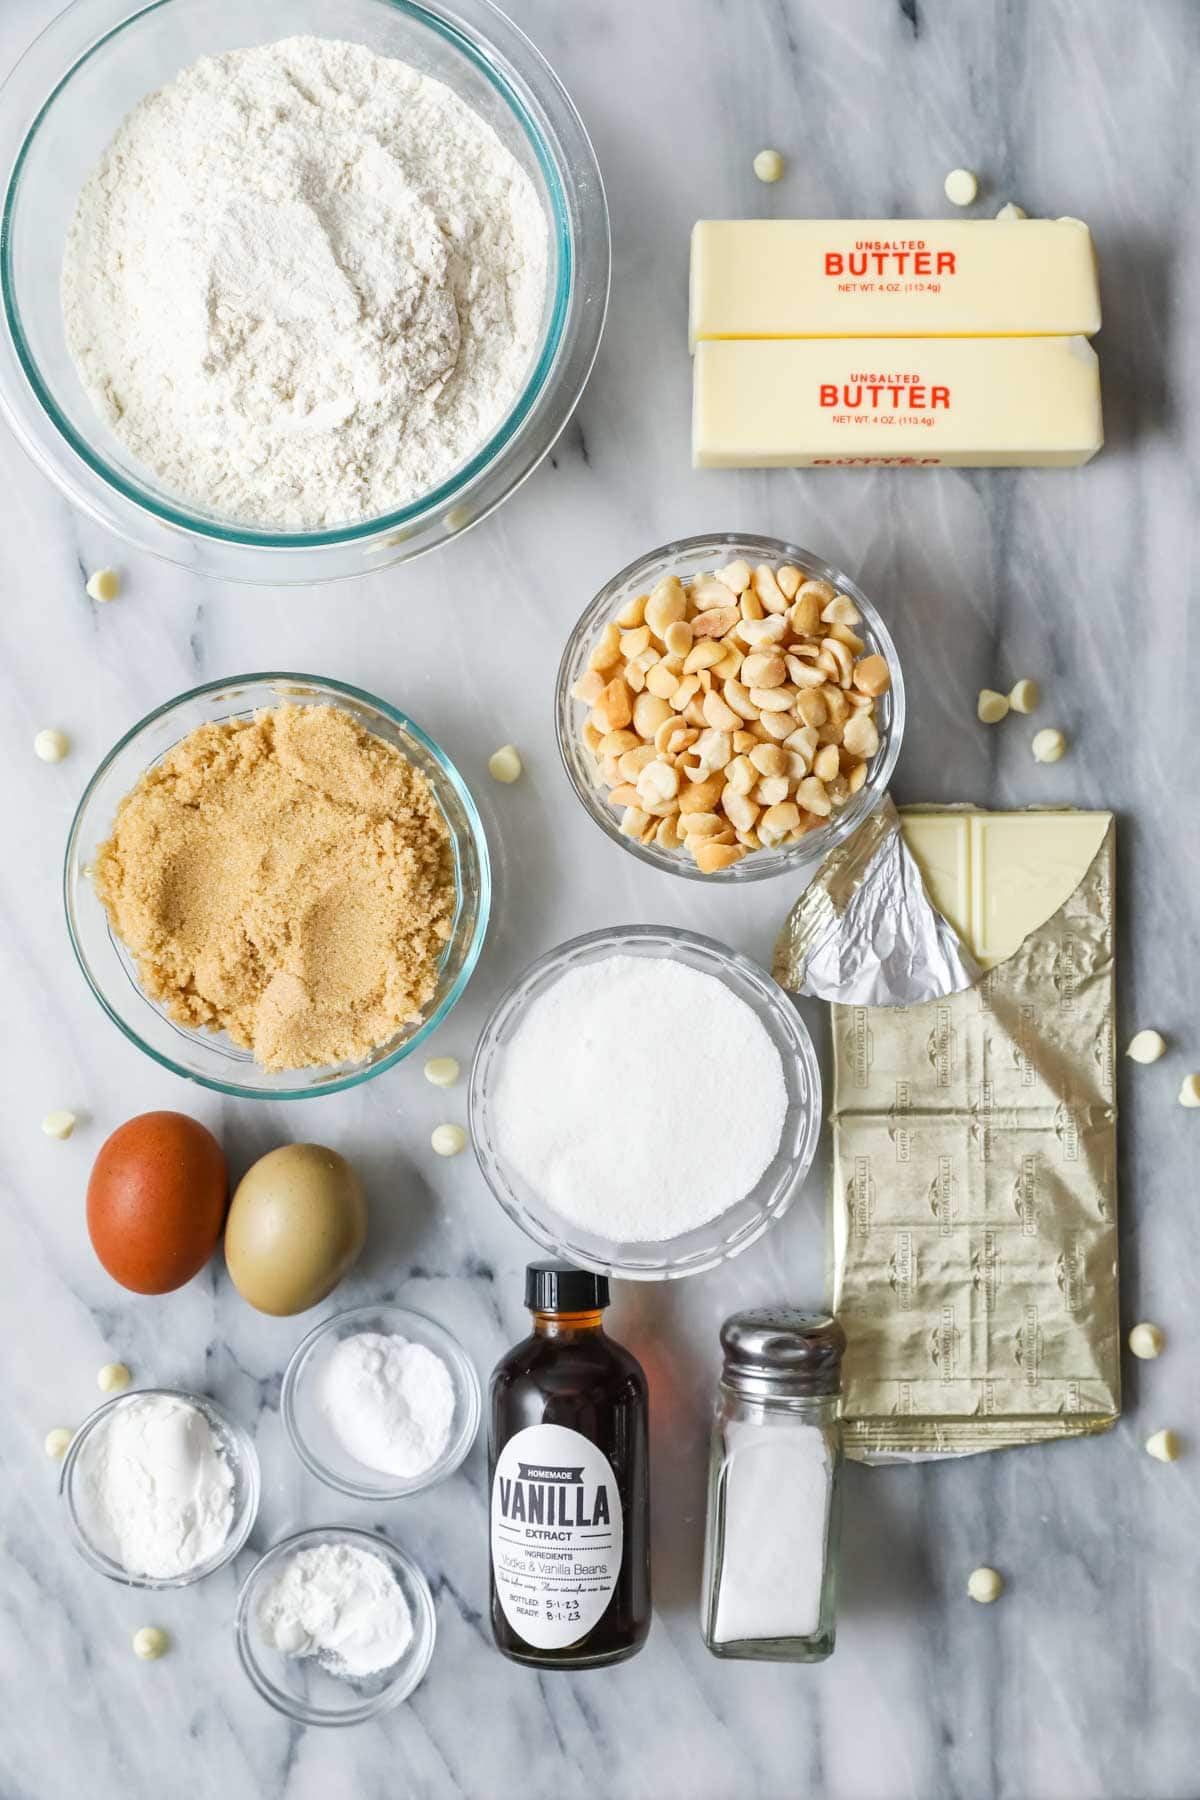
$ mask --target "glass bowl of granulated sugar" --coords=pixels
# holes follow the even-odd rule
[[[0,95],[0,289],[7,328],[0,336],[0,408],[25,448],[74,503],[129,542],[199,572],[231,580],[299,585],[371,572],[444,543],[489,513],[538,465],[568,420],[596,356],[609,293],[610,235],[603,185],[586,130],[560,80],[523,33],[487,0],[261,0],[248,12],[242,0],[75,0],[19,61]]]
[[[822,1082],[810,1037],[792,999],[753,961],[714,940],[666,926],[634,926],[591,933],[562,944],[529,967],[501,998],[482,1034],[473,1064],[470,1093],[471,1132],[480,1168],[505,1212],[537,1242],[577,1265],[627,1279],[662,1280],[698,1273],[746,1249],[787,1211],[809,1172],[819,1135]]]

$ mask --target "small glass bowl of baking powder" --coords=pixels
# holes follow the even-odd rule
[[[127,1391],[103,1403],[84,1420],[73,1436],[62,1467],[59,1491],[65,1505],[69,1534],[79,1554],[92,1567],[110,1579],[132,1587],[158,1590],[190,1586],[228,1564],[244,1546],[257,1517],[261,1488],[260,1466],[254,1444],[248,1433],[209,1397],[181,1390],[148,1388]],[[169,1576],[153,1576],[129,1570],[104,1547],[108,1536],[87,1493],[89,1461],[101,1435],[118,1412],[155,1399],[176,1400],[194,1408],[205,1417],[233,1478],[232,1508],[228,1532],[218,1551],[182,1573]]]
[[[413,1561],[387,1539],[375,1533],[353,1528],[319,1527],[291,1536],[270,1548],[252,1568],[239,1593],[234,1627],[240,1664],[255,1689],[275,1710],[303,1725],[346,1726],[367,1721],[399,1705],[416,1689],[430,1665],[436,1637],[436,1612],[428,1581]],[[288,1655],[267,1641],[260,1619],[261,1604],[292,1558],[304,1551],[339,1545],[379,1558],[397,1584],[411,1620],[411,1635],[399,1660],[371,1675],[356,1677],[334,1673],[318,1655]]]
[[[481,1416],[481,1389],[475,1366],[458,1340],[437,1321],[403,1307],[385,1304],[361,1306],[335,1315],[315,1327],[300,1343],[287,1366],[282,1386],[281,1411],[288,1437],[305,1466],[328,1486],[355,1497],[370,1500],[396,1500],[440,1483],[461,1465],[475,1441]],[[424,1470],[407,1478],[373,1468],[353,1457],[333,1430],[321,1402],[322,1382],[338,1344],[364,1333],[398,1337],[431,1351],[445,1365],[454,1394],[453,1411],[443,1451]]]
[[[819,1137],[822,1106],[821,1074],[810,1036],[794,1002],[754,961],[712,939],[671,927],[645,925],[597,931],[563,943],[530,965],[500,998],[481,1035],[472,1067],[469,1099],[471,1135],[480,1169],[504,1211],[536,1242],[575,1265],[628,1280],[672,1280],[707,1270],[751,1246],[788,1210],[810,1170]],[[505,1157],[499,1142],[496,1095],[505,1054],[528,1009],[571,971],[619,957],[663,958],[719,981],[752,1012],[778,1052],[786,1094],[781,1129],[775,1153],[752,1188],[707,1221],[667,1239],[637,1241],[601,1235],[564,1218]],[[545,1093],[541,1102],[552,1109],[554,1093]]]
[[[491,905],[491,871],[486,835],[471,793],[448,755],[404,713],[364,691],[324,677],[292,673],[260,673],[211,682],[178,696],[142,719],[108,752],[83,792],[68,838],[64,868],[64,900],[69,936],[83,975],[104,1011],[130,1041],[171,1072],[234,1098],[303,1099],[356,1087],[400,1062],[440,1025],[466,988],[483,946]],[[224,1033],[180,1024],[140,986],[135,955],[114,933],[89,875],[98,848],[110,835],[118,808],[146,771],[190,733],[205,723],[248,718],[275,706],[329,704],[349,713],[358,725],[397,748],[430,784],[451,836],[457,897],[454,925],[440,962],[437,989],[419,1019],[359,1062],[270,1072]]]
[[[800,546],[776,538],[738,533],[698,536],[667,544],[635,560],[606,583],[578,620],[564,650],[557,679],[556,726],[560,756],[576,795],[590,818],[619,846],[654,869],[706,883],[757,881],[774,875],[813,870],[875,810],[886,792],[901,748],[906,711],[902,670],[892,637],[876,609],[849,576]],[[570,692],[588,666],[588,658],[604,628],[634,596],[646,593],[660,580],[672,573],[684,581],[737,559],[770,565],[793,564],[808,579],[824,580],[853,599],[862,621],[854,628],[864,641],[863,654],[883,655],[891,677],[890,687],[876,702],[875,714],[881,745],[872,758],[864,786],[823,825],[793,845],[757,849],[725,868],[704,874],[687,851],[641,844],[621,832],[622,810],[611,805],[594,758],[580,736],[589,709]]]

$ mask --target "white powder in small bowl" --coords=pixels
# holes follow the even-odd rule
[[[346,1543],[325,1543],[296,1552],[284,1564],[258,1602],[258,1625],[266,1644],[292,1658],[316,1657],[330,1673],[344,1679],[365,1679],[392,1667],[405,1653],[413,1637],[413,1619],[406,1598],[384,1558]]]
[[[342,1339],[333,1350],[317,1380],[317,1404],[338,1441],[349,1456],[372,1470],[407,1479],[419,1478],[441,1458],[449,1441],[456,1404],[455,1386],[445,1361],[428,1347],[403,1337],[366,1331]]]
[[[80,1452],[79,1475],[83,1499],[100,1547],[130,1573],[164,1580],[182,1575],[215,1557],[228,1537],[234,1514],[234,1476],[220,1441],[204,1413],[187,1401],[170,1395],[148,1394],[123,1404],[98,1424]]]
[[[668,958],[618,955],[572,969],[530,1003],[500,1059],[494,1098],[495,1139],[501,1158],[518,1177],[571,1226],[620,1242],[665,1242],[714,1219],[753,1190],[778,1150],[787,1111],[787,1093],[779,1051],[753,1009],[720,980]]]

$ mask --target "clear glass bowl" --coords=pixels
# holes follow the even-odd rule
[[[905,699],[902,672],[893,640],[877,611],[851,578],[798,545],[772,537],[731,533],[690,538],[664,545],[633,562],[610,580],[582,614],[565,647],[557,677],[556,726],[560,756],[575,792],[590,817],[615,842],[642,861],[665,872],[711,883],[753,881],[815,867],[875,809],[886,792],[899,753],[905,724]],[[857,633],[866,641],[866,652],[884,655],[891,673],[891,688],[875,705],[881,745],[872,761],[864,787],[820,829],[812,830],[796,845],[752,852],[727,868],[705,875],[686,851],[642,845],[620,834],[620,812],[608,803],[606,787],[597,785],[596,763],[579,735],[589,708],[572,698],[571,689],[586,669],[588,656],[603,628],[629,600],[672,572],[685,580],[743,556],[749,562],[791,563],[811,578],[822,578],[852,597],[863,617]]]
[[[247,1432],[206,1396],[168,1388],[130,1390],[106,1401],[85,1419],[72,1438],[62,1469],[59,1490],[65,1504],[69,1532],[77,1551],[89,1565],[114,1581],[134,1587],[150,1589],[171,1589],[192,1585],[227,1564],[245,1544],[257,1516],[261,1487],[259,1463],[254,1445]],[[96,1445],[96,1433],[118,1411],[147,1398],[170,1398],[187,1402],[206,1416],[234,1475],[234,1506],[230,1531],[220,1550],[212,1557],[180,1575],[160,1577],[129,1571],[102,1547],[105,1534],[101,1523],[95,1518],[83,1484],[90,1450]]]
[[[473,1364],[456,1338],[436,1321],[402,1307],[387,1305],[357,1307],[323,1321],[304,1338],[290,1360],[283,1381],[281,1408],[285,1427],[294,1449],[309,1470],[328,1485],[351,1496],[371,1500],[395,1500],[440,1483],[462,1464],[475,1439],[481,1415],[480,1383]],[[431,1349],[447,1365],[455,1391],[455,1410],[444,1454],[422,1474],[408,1479],[369,1468],[350,1455],[330,1428],[317,1400],[319,1381],[333,1351],[342,1340],[366,1332],[397,1335]]]
[[[195,688],[153,711],[120,740],[102,761],[81,797],[68,839],[64,870],[64,899],[71,944],[88,983],[107,1015],[135,1045],[172,1072],[230,1096],[278,1100],[309,1098],[357,1086],[408,1056],[443,1021],[466,987],[482,949],[490,911],[491,877],[486,835],[470,792],[446,754],[403,713],[359,689],[321,677],[295,673],[261,673],[234,677]],[[421,1019],[358,1063],[270,1073],[223,1033],[185,1026],[172,1019],[163,1003],[150,998],[139,985],[135,956],[113,932],[87,872],[112,829],[118,806],[144,773],[184,737],[205,722],[251,717],[259,710],[283,704],[329,702],[347,711],[360,725],[399,749],[429,780],[452,836],[458,899],[454,930],[442,957],[437,990]]]
[[[415,1690],[427,1671],[436,1639],[436,1614],[428,1581],[412,1560],[383,1537],[367,1531],[340,1527],[317,1527],[289,1537],[269,1549],[248,1574],[238,1598],[235,1626],[237,1649],[243,1669],[257,1692],[280,1713],[303,1725],[346,1726],[363,1722],[394,1708]],[[315,1657],[289,1657],[265,1643],[258,1622],[258,1607],[265,1592],[292,1554],[327,1544],[346,1544],[378,1556],[387,1564],[408,1602],[413,1624],[412,1638],[400,1662],[372,1677],[352,1679],[331,1675]]]
[[[821,1119],[821,1078],[811,1039],[791,998],[752,960],[707,937],[665,926],[630,926],[594,932],[566,942],[533,963],[503,995],[484,1028],[472,1065],[469,1101],[471,1134],[480,1169],[504,1211],[538,1244],[581,1267],[630,1280],[669,1280],[701,1272],[743,1251],[787,1211],[807,1176],[816,1149]],[[617,955],[667,958],[718,979],[752,1009],[779,1051],[787,1090],[787,1112],[777,1152],[753,1190],[709,1222],[667,1241],[621,1242],[581,1230],[557,1214],[505,1160],[498,1146],[493,1106],[500,1063],[528,1005],[573,968]]]
[[[606,311],[611,260],[607,205],[593,149],[573,103],[547,63],[520,30],[487,0],[258,0],[251,10],[240,0],[76,0],[32,45],[0,91],[0,180],[4,192],[0,244],[0,289],[8,328],[0,345],[0,405],[25,449],[68,497],[107,528],[141,548],[219,579],[277,584],[308,583],[366,573],[424,552],[481,519],[513,491],[549,450],[575,407],[596,355]],[[203,55],[302,34],[348,39],[402,60],[443,82],[486,119],[532,179],[545,210],[550,246],[541,346],[519,397],[504,423],[448,481],[421,498],[380,518],[335,529],[291,532],[255,530],[183,503],[132,457],[97,414],[78,377],[65,338],[59,295],[62,250],[79,191],[127,112],[140,100]]]

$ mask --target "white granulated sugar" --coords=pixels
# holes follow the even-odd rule
[[[541,1198],[574,1227],[624,1242],[663,1242],[713,1219],[751,1190],[778,1150],[788,1104],[780,1054],[753,1010],[718,979],[671,960],[620,955],[572,969],[530,1004],[500,1061],[495,1094],[495,1132],[501,1157]]]
[[[385,1559],[356,1545],[329,1541],[291,1555],[260,1599],[256,1615],[265,1642],[289,1657],[317,1657],[330,1673],[342,1678],[363,1679],[382,1672],[400,1660],[413,1638],[412,1616],[404,1595]]]
[[[440,1459],[449,1441],[456,1401],[452,1377],[443,1359],[426,1346],[392,1333],[361,1332],[340,1340],[319,1376],[317,1402],[335,1436],[349,1455],[368,1468],[407,1479],[420,1477]]]
[[[446,479],[497,429],[517,398],[540,337],[549,239],[534,185],[488,124],[443,84],[350,42],[298,37],[203,59],[133,108],[82,190],[63,258],[62,294],[68,344],[92,401],[122,442],[174,495],[204,509],[260,526],[313,527],[361,521],[411,501]]]

